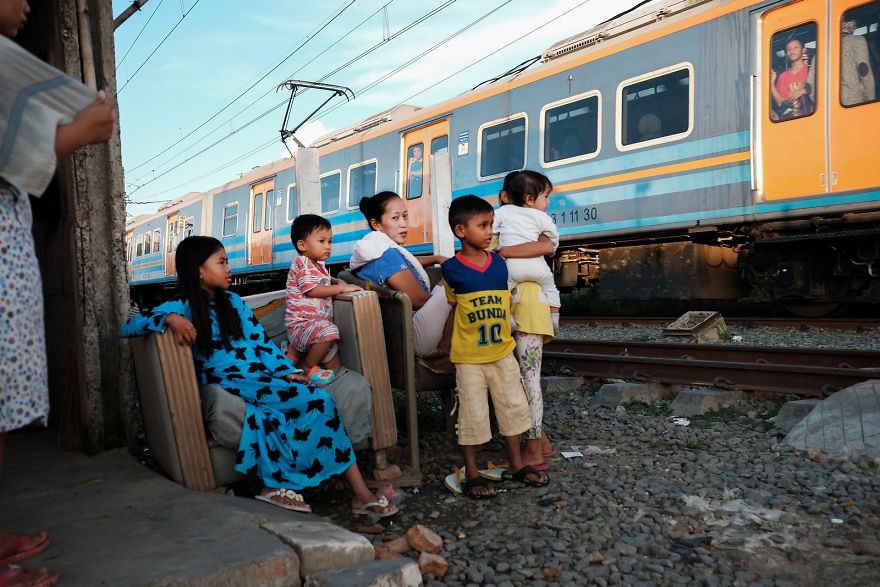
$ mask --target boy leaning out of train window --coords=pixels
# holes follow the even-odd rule
[[[338,350],[339,331],[332,320],[332,297],[338,294],[361,290],[358,286],[339,281],[329,275],[324,263],[330,256],[332,249],[332,230],[329,221],[320,215],[304,214],[295,218],[291,226],[291,241],[299,254],[292,263],[287,280],[285,323],[288,336],[288,353],[313,384],[324,385],[332,380],[335,370],[341,366]]]

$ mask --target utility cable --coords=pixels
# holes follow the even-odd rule
[[[181,18],[160,42],[140,65],[120,89],[116,91],[117,96],[119,95],[137,74],[158,50],[176,29],[183,21],[189,13],[190,13],[201,0],[196,0],[189,10],[185,12]]]
[[[137,42],[144,31],[164,1],[165,0],[160,0],[151,14],[127,50],[122,58],[116,65],[117,72],[119,68],[125,60],[131,50]]]

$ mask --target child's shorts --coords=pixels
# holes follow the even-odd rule
[[[492,363],[480,364],[456,364],[456,384],[459,406],[458,431],[458,444],[463,445],[478,445],[490,441],[491,435],[487,392],[491,393],[492,401],[500,433],[504,436],[513,436],[523,433],[531,427],[531,421],[527,395],[523,386],[519,366],[512,352],[505,357]]]
[[[291,324],[288,328],[288,340],[295,351],[300,354],[307,353],[309,348],[314,344],[331,341],[336,341],[340,339],[338,327],[331,320],[313,320],[311,321]],[[322,361],[327,361],[333,358],[336,354],[338,350],[334,343]]]

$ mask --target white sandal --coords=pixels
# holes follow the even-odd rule
[[[266,494],[259,494],[255,496],[255,500],[260,500],[285,509],[305,513],[311,513],[311,506],[305,502],[303,496],[293,490],[278,488]],[[274,499],[277,497],[286,498],[295,502],[290,504]]]
[[[383,512],[372,510],[371,508],[376,507],[383,509],[389,506],[390,503],[386,496],[381,496],[375,501],[366,503],[359,507],[352,506],[352,513],[356,515],[375,515],[381,518],[391,516],[397,513],[398,509],[396,506],[392,505],[392,509]]]

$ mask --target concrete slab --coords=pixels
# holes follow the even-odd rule
[[[262,526],[294,549],[300,560],[302,576],[307,577],[317,572],[342,569],[374,560],[374,549],[371,543],[364,537],[329,523],[315,520],[304,520],[266,523]]]
[[[787,433],[799,422],[811,412],[823,400],[815,399],[804,399],[786,402],[782,407],[774,420],[776,427]]]
[[[856,454],[866,454],[873,457],[880,456],[880,380],[869,380],[839,391],[820,403],[790,431],[784,441],[791,446],[804,450],[815,450]]]
[[[7,461],[0,491],[0,518],[3,528],[15,532],[48,532],[53,541],[48,551],[26,562],[29,567],[44,566],[59,572],[64,586],[112,585],[118,587],[193,586],[255,586],[288,587],[301,585],[300,561],[294,549],[266,526],[318,521],[317,516],[287,511],[259,501],[220,494],[189,491],[136,462],[126,450],[120,449],[91,457],[81,454],[60,452],[55,432],[9,434],[7,441]]]
[[[379,560],[354,568],[335,571],[324,571],[308,576],[305,583],[305,587],[417,587],[423,584],[421,575],[417,563],[407,558],[388,560]]]
[[[541,389],[544,394],[564,393],[576,391],[584,385],[584,378],[581,376],[548,376],[546,377],[541,377]]]
[[[722,408],[742,398],[742,392],[738,390],[720,390],[700,388],[682,390],[671,403],[670,407],[673,415],[689,417],[702,414]]]
[[[616,382],[602,385],[592,400],[592,404],[615,408],[620,405],[636,402],[651,403],[672,397],[679,387],[656,383],[640,383]]]

